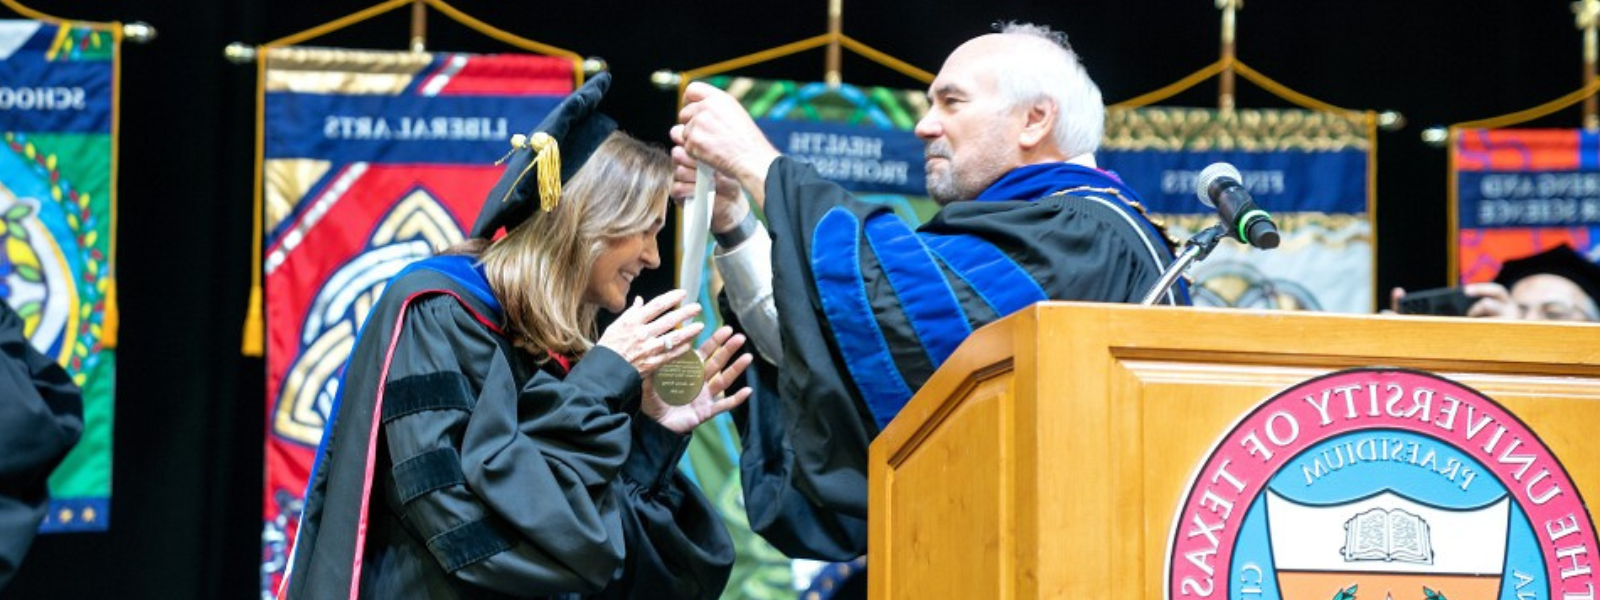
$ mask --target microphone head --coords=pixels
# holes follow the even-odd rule
[[[1280,243],[1280,234],[1273,222],[1262,212],[1260,217],[1252,220],[1245,227],[1246,240],[1250,245],[1263,250],[1268,250],[1278,247]]]
[[[1196,193],[1201,202],[1207,206],[1215,208],[1215,203],[1211,197],[1209,192],[1213,183],[1222,178],[1227,178],[1242,184],[1242,176],[1234,166],[1223,162],[1218,162],[1205,167],[1196,177],[1195,183]]]
[[[1280,234],[1275,230],[1264,233],[1259,236],[1254,245],[1263,250],[1269,250],[1278,247],[1280,242]]]

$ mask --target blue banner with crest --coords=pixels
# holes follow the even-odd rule
[[[1374,198],[1372,124],[1365,114],[1339,114],[1300,110],[1218,110],[1162,107],[1109,110],[1105,140],[1096,156],[1100,167],[1113,171],[1144,198],[1147,210],[1180,243],[1217,221],[1216,212],[1200,201],[1195,189],[1198,172],[1220,161],[1235,166],[1256,203],[1273,215],[1284,239],[1278,248],[1265,252],[1228,239],[1190,271],[1196,283],[1191,289],[1196,305],[1369,313],[1375,310]]]

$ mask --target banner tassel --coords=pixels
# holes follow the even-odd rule
[[[104,305],[100,343],[103,348],[114,349],[118,346],[120,322],[117,295],[117,285],[115,279],[108,277],[106,283],[106,291],[103,299]]]
[[[241,347],[242,354],[251,357],[263,357],[263,331],[262,288],[257,284],[251,288]]]

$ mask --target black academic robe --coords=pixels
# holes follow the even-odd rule
[[[287,598],[349,598],[353,572],[362,598],[714,598],[723,590],[733,561],[732,542],[706,498],[675,469],[688,440],[645,417],[635,417],[641,380],[636,370],[617,354],[598,346],[565,371],[556,360],[535,361],[498,332],[499,312],[480,276],[468,266],[451,276],[428,269],[412,269],[393,280],[371,314],[347,368],[335,423],[326,437],[308,495],[286,586]],[[463,266],[465,256],[430,259]],[[359,529],[366,513],[364,542]]]
[[[869,444],[881,428],[851,374],[823,305],[813,270],[813,253],[822,229],[853,221],[862,226],[887,207],[858,200],[802,163],[782,157],[772,164],[767,177],[765,210],[773,242],[774,289],[785,356],[775,369],[759,360],[752,368],[756,393],[738,414],[744,445],[741,468],[751,527],[789,556],[846,561],[866,551],[867,466]],[[1171,261],[1170,245],[1142,215],[1113,194],[1105,187],[1016,201],[957,202],[943,208],[918,233],[977,236],[997,248],[1024,270],[1049,299],[1137,303],[1159,279],[1161,270]],[[897,373],[911,390],[919,389],[936,368],[887,276],[885,265],[900,258],[877,254],[862,234],[856,252],[866,299]],[[970,284],[941,264],[942,274],[972,330],[1002,317]],[[834,219],[819,227],[825,216],[842,209],[856,219]],[[1186,302],[1183,294],[1174,294],[1167,301]]]
[[[24,334],[24,321],[0,298],[0,588],[4,588],[19,567],[48,509],[47,478],[79,439],[84,428],[81,392],[62,367],[33,348]]]

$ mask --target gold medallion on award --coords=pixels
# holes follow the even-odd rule
[[[699,393],[704,384],[703,377],[704,364],[696,351],[691,349],[661,366],[653,375],[653,384],[654,388],[663,401],[670,405],[679,406],[690,403]]]

